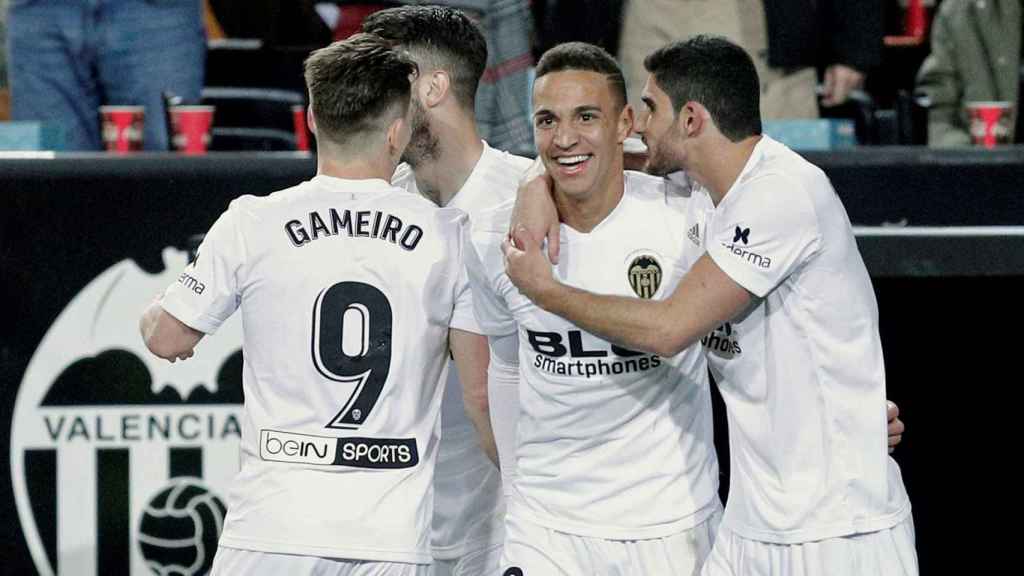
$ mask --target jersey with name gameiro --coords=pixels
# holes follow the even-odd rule
[[[228,495],[228,517],[219,543],[228,547],[278,553],[414,563],[430,563],[429,534],[433,468],[437,452],[441,393],[448,357],[448,329],[470,327],[472,315],[460,244],[468,225],[463,211],[439,208],[382,180],[345,180],[319,175],[312,180],[263,198],[244,196],[235,200],[209,231],[194,261],[162,300],[167,311],[195,329],[211,333],[240,305],[243,318],[243,386],[245,400],[241,468]]]
[[[473,249],[466,251],[478,321],[485,332],[495,337],[518,333],[521,407],[516,450],[517,473],[511,493],[510,514],[521,515],[535,523],[567,533],[607,539],[641,539],[663,537],[689,528],[703,521],[717,506],[717,464],[712,444],[712,426],[705,355],[697,345],[670,359],[617,347],[540,308],[520,294],[505,274],[501,246],[507,230],[512,205],[508,204],[472,225]],[[624,195],[615,209],[589,233],[579,233],[563,224],[560,262],[554,272],[562,282],[591,291],[640,298],[662,298],[673,291],[684,271],[677,263],[691,247],[679,232],[687,200],[669,193],[661,179],[627,171]]]
[[[703,339],[728,409],[731,464],[731,482],[724,524],[745,538],[778,543],[796,543],[885,529],[899,523],[911,510],[897,465],[886,453],[885,376],[875,296],[844,207],[823,172],[778,142],[763,136],[733,187],[715,208],[704,190],[694,194],[695,204],[703,205],[705,222],[698,223],[711,258],[728,276],[756,296],[750,308]]]
[[[501,492],[500,472],[481,450],[475,428],[466,415],[457,371],[450,367],[443,397],[441,413],[441,439],[434,481],[434,510],[431,539],[434,558],[453,559],[502,540],[503,517],[505,508]],[[464,210],[472,220],[477,214],[515,197],[519,180],[531,163],[529,159],[498,151],[485,144],[482,155],[462,187],[446,206]],[[412,168],[404,163],[396,171],[392,184],[419,195]],[[466,329],[481,334],[480,328]]]

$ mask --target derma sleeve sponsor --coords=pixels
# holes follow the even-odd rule
[[[819,244],[818,224],[811,200],[798,181],[781,175],[763,175],[738,186],[727,195],[715,210],[707,246],[708,254],[720,268],[735,281],[758,297],[763,297],[815,254]]]
[[[238,273],[241,267],[243,248],[233,212],[230,207],[216,221],[204,238],[193,259],[180,274],[177,280],[168,287],[161,303],[166,311],[185,324],[204,333],[213,333],[239,306],[239,290]]]

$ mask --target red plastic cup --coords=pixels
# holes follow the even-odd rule
[[[917,38],[923,38],[927,33],[928,23],[928,18],[927,9],[924,5],[923,0],[909,0],[906,10],[904,20],[904,32],[906,36]]]
[[[304,106],[295,104],[292,108],[294,133],[296,141],[296,149],[302,151],[308,151],[310,147],[308,129],[306,119],[306,110]]]
[[[107,151],[122,154],[141,150],[143,143],[143,134],[145,110],[143,106],[132,106],[106,105],[99,108],[102,126],[102,136]]]
[[[990,101],[988,102],[967,102],[965,106],[969,120],[969,130],[975,145],[992,148],[998,145],[1010,144],[1014,117],[1014,106],[1011,102],[999,101]]]
[[[210,132],[214,111],[214,106],[204,105],[180,105],[170,107],[172,131],[172,141],[175,149],[187,155],[205,154],[211,139]]]

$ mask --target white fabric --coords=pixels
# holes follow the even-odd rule
[[[710,404],[705,355],[696,345],[671,359],[623,350],[585,332],[565,320],[540,309],[518,292],[505,274],[501,243],[507,231],[511,203],[473,221],[473,248],[465,250],[480,328],[494,337],[516,334],[519,339],[520,408],[510,509],[533,523],[571,534],[610,539],[664,538],[703,522],[717,498],[717,465],[712,443]],[[562,226],[563,246],[556,274],[563,282],[598,292],[636,296],[649,286],[655,299],[670,294],[684,272],[678,264],[685,250],[697,250],[681,241],[678,229],[688,202],[683,197],[669,194],[662,179],[627,171],[624,197],[606,219],[586,235]]]
[[[500,561],[502,549],[502,542],[466,552],[463,556],[453,559],[444,559],[436,560],[431,566],[430,576],[487,576],[500,574]]]
[[[697,576],[710,551],[721,514],[716,501],[716,511],[701,523],[689,529],[666,537],[641,540],[610,540],[567,534],[534,524],[523,518],[510,515],[507,524],[507,536],[501,561],[502,575],[583,576]]]
[[[847,214],[824,173],[778,142],[763,136],[733,187],[715,208],[706,193],[694,194],[702,209],[691,216],[710,257],[732,279],[757,296],[750,308],[703,339],[728,410],[731,464],[729,497],[723,523],[744,538],[779,543],[796,543],[880,530],[896,525],[911,512],[898,466],[887,454],[884,365],[878,327],[878,310],[870,279],[858,251]]]
[[[496,338],[489,338],[491,349],[488,371],[488,394],[490,418],[501,469],[501,477],[503,493],[507,498],[510,494],[516,472],[515,452],[516,448],[516,434],[519,417],[519,364],[517,359],[504,356],[498,350],[502,347],[500,343],[496,345],[495,340],[513,344],[512,350],[518,355],[518,342],[514,335]]]
[[[361,561],[282,554],[237,549],[220,546],[215,557],[210,576],[279,576],[283,575],[294,576],[437,576],[429,572],[430,567],[422,564],[407,564],[384,562]]]
[[[875,532],[809,542],[801,544],[777,544],[744,539],[722,526],[716,536],[714,547],[703,568],[700,576],[917,576],[919,572],[914,541],[914,529],[912,517],[908,516],[895,526]]]
[[[196,329],[211,333],[240,305],[243,325],[245,415],[242,430],[242,466],[228,495],[228,514],[220,542],[226,546],[267,552],[429,564],[431,557],[428,543],[433,469],[437,454],[442,379],[448,362],[448,328],[468,328],[454,311],[472,307],[467,286],[462,281],[465,214],[456,209],[440,209],[381,180],[343,180],[320,175],[313,180],[263,198],[244,196],[235,200],[207,234],[196,259],[166,293],[162,304],[169,313]]]
[[[442,436],[434,483],[435,499],[431,541],[434,558],[454,560],[469,552],[502,540],[501,524],[504,513],[504,502],[501,496],[500,473],[481,450],[475,429],[466,415],[457,369],[450,367],[442,403],[441,429]],[[514,197],[521,174],[531,165],[531,160],[495,150],[485,143],[483,153],[464,184],[446,206],[466,211],[471,220],[482,211]],[[404,163],[396,171],[391,184],[419,195],[412,168]],[[482,333],[476,322],[472,310],[462,311],[470,332]]]

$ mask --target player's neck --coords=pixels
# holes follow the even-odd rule
[[[329,176],[337,178],[353,180],[378,179],[389,181],[394,173],[395,164],[384,157],[368,157],[340,158],[324,154],[322,150],[318,152],[317,169],[317,174]]]
[[[567,194],[559,190],[556,183],[554,197],[557,210],[564,224],[581,233],[589,233],[608,217],[620,202],[624,194],[625,181],[622,165],[612,167],[607,182],[597,185],[592,192],[584,194]]]
[[[752,136],[736,142],[732,142],[722,137],[722,142],[717,142],[712,152],[702,155],[699,163],[693,168],[696,179],[706,187],[715,206],[721,202],[736,182],[753,153],[754,149],[762,137]]]
[[[472,120],[457,119],[449,123],[435,122],[432,126],[439,141],[437,156],[415,167],[414,172],[418,187],[441,206],[445,206],[457,195],[480,160],[484,147]]]

